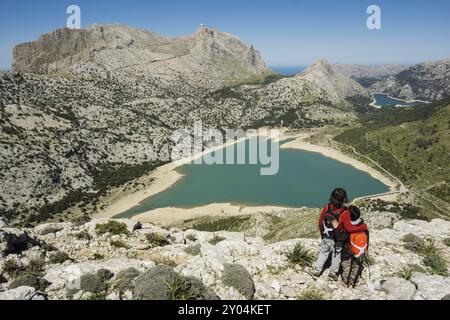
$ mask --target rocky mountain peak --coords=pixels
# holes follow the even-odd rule
[[[328,61],[329,60],[321,59],[314,63],[305,70],[304,74],[313,73],[321,73],[325,75],[334,75],[335,73],[331,65]]]
[[[365,102],[369,98],[369,94],[362,86],[352,79],[340,73],[335,72],[331,64],[326,60],[318,60],[309,67],[302,73],[296,75],[295,79],[309,82],[314,87],[327,93],[328,98],[332,103],[337,104],[341,103],[346,100],[364,99]]]
[[[183,75],[190,79],[199,78],[215,82],[223,82],[258,77],[270,71],[262,60],[259,52],[252,47],[245,44],[237,37],[202,25],[193,35],[178,37],[166,37],[150,31],[132,28],[118,24],[102,25],[95,24],[86,29],[79,30],[59,29],[42,36],[36,41],[17,45],[14,50],[13,70],[39,74],[65,73],[92,74],[96,75],[118,71],[125,72],[130,76],[139,75],[163,75],[167,77]]]

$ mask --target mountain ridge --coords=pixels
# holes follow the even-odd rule
[[[141,29],[136,29],[117,24],[111,25],[101,25],[95,24],[87,29],[73,30],[65,28],[56,30],[40,37],[35,41],[17,45],[14,49],[13,71],[43,74],[94,72],[101,74],[120,70],[135,73],[173,76],[184,75],[192,78],[199,77],[225,82],[236,81],[242,78],[250,79],[264,76],[272,73],[262,60],[259,52],[253,47],[242,43],[238,37],[202,26],[192,35],[177,37],[166,37],[153,32]]]
[[[414,100],[435,101],[443,99],[450,96],[450,58],[440,60],[422,63],[408,68],[396,75],[387,78],[374,84],[370,88],[370,92],[375,92],[384,93],[398,98]]]

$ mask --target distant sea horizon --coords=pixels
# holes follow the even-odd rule
[[[275,72],[285,76],[292,76],[300,73],[304,71],[308,66],[270,66],[271,69]]]

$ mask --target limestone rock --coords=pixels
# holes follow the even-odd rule
[[[410,282],[402,278],[395,277],[386,280],[382,283],[381,288],[387,295],[387,299],[398,300],[412,300],[414,296],[416,291],[416,287]]]
[[[31,287],[22,286],[14,289],[3,292],[0,292],[0,301],[3,300],[39,300],[43,298],[43,296],[39,294],[36,293],[36,289]]]
[[[450,294],[450,277],[445,277],[437,275],[427,275],[422,273],[414,272],[410,280],[417,288],[416,299],[439,300]]]

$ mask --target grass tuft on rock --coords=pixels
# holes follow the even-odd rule
[[[424,239],[420,237],[413,234],[408,234],[403,238],[403,242],[405,242],[405,248],[422,256],[423,260],[423,264],[429,268],[432,274],[447,276],[448,272],[446,262],[442,254],[435,245],[435,240],[428,238]]]
[[[110,244],[113,247],[119,249],[123,248],[124,249],[128,249],[130,248],[129,245],[128,245],[123,241],[117,240],[113,240],[115,241],[111,241]]]
[[[209,242],[211,245],[216,245],[221,242],[227,239],[225,238],[220,236],[216,234],[214,236]]]
[[[293,264],[295,265],[299,265],[303,267],[311,266],[314,260],[314,256],[313,255],[302,243],[298,243],[293,249],[292,251],[287,254],[288,261]]]
[[[421,253],[423,257],[423,264],[430,268],[431,272],[438,275],[447,276],[448,272],[445,260],[440,251],[436,248],[434,240],[429,238],[425,240]]]
[[[398,274],[399,277],[404,279],[408,281],[411,279],[413,272],[412,268],[408,267],[406,267],[402,269]]]

